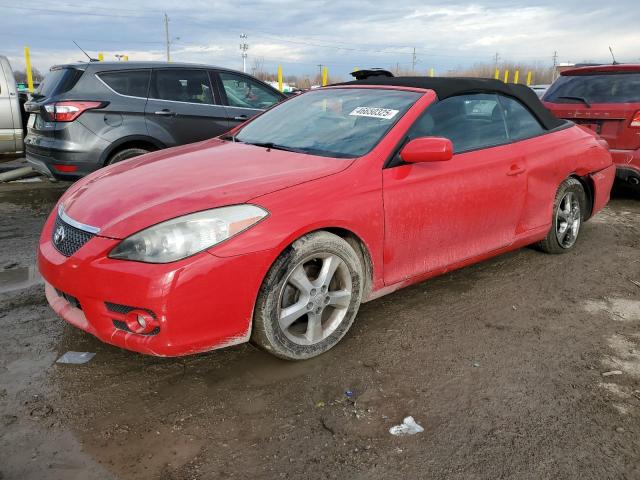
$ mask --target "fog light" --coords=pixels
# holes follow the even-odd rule
[[[148,312],[141,310],[132,310],[126,314],[125,319],[126,324],[129,330],[132,332],[140,334],[147,334],[153,331],[157,326],[157,320]]]

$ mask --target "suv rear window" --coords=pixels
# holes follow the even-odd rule
[[[74,68],[56,68],[48,73],[35,92],[33,97],[41,98],[45,98],[67,92],[72,89],[84,72],[85,71]]]
[[[559,103],[578,103],[583,99],[590,103],[640,103],[640,73],[614,73],[610,74],[576,75],[560,76],[543,97],[544,101]]]
[[[98,74],[99,78],[118,94],[129,96],[146,98],[149,84],[150,70],[127,70],[123,71],[106,72]]]

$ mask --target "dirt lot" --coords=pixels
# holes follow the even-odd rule
[[[640,251],[640,199],[632,194],[617,194],[607,209],[585,225],[575,251],[564,256],[549,256],[527,248],[435,279],[364,305],[353,328],[340,345],[322,357],[302,363],[285,363],[246,345],[182,359],[154,359],[110,347],[59,320],[46,304],[42,287],[32,270],[40,227],[64,185],[29,183],[0,186],[0,479],[155,479],[282,478],[335,479],[430,478],[463,479],[639,479],[640,471],[640,282]],[[411,414],[426,430],[412,437],[393,437],[387,430]],[[67,350],[97,352],[95,358],[83,366],[54,363]],[[610,370],[621,370],[621,375],[602,376]]]

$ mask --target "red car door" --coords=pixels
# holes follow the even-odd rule
[[[383,170],[383,192],[385,219],[384,280],[389,285],[508,245],[513,242],[524,204],[526,189],[526,172],[524,159],[516,148],[509,144],[503,111],[496,95],[474,94],[449,98],[432,105],[409,130],[408,137],[439,136],[451,139],[456,153],[451,160],[443,162],[408,164],[399,164]]]

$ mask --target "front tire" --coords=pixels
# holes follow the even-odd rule
[[[574,247],[577,241],[580,230],[586,214],[586,207],[587,203],[585,191],[581,183],[576,178],[567,178],[560,186],[557,191],[553,207],[552,226],[546,238],[538,243],[538,247],[543,251],[547,253],[556,254],[566,253]]]
[[[328,232],[321,231],[305,235],[293,243],[276,261],[263,281],[256,303],[251,341],[261,348],[274,355],[287,360],[301,360],[311,358],[326,352],[338,343],[352,325],[361,301],[363,286],[363,269],[357,253],[345,240]]]

